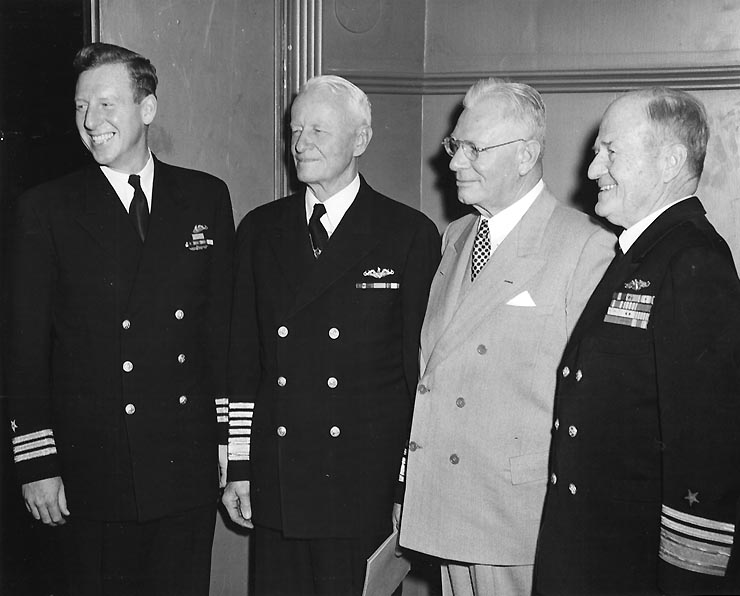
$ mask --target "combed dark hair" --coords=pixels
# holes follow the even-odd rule
[[[134,99],[137,104],[149,95],[156,95],[158,80],[155,68],[148,59],[132,51],[122,47],[110,44],[96,42],[86,45],[78,51],[73,62],[73,66],[78,76],[83,72],[106,64],[122,64],[127,67],[132,83]]]
[[[687,163],[692,173],[699,179],[703,171],[704,164],[709,136],[709,131],[707,113],[702,102],[687,92],[665,87],[653,87],[636,92],[647,99],[646,109],[648,116],[660,134],[666,138],[676,140],[687,148]]]

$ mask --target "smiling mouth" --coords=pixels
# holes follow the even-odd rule
[[[114,137],[114,133],[112,132],[107,133],[96,135],[89,135],[93,145],[101,145],[107,142]]]
[[[607,184],[609,185],[600,186],[599,188],[599,192],[602,192],[611,190],[615,188],[616,188],[617,184]]]

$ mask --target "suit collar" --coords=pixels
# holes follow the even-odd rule
[[[661,214],[635,241],[627,252],[633,262],[640,262],[650,250],[668,233],[677,226],[686,221],[694,218],[704,216],[706,212],[696,195],[672,205]]]
[[[705,216],[705,210],[697,197],[692,197],[675,204],[661,214],[636,240],[625,255],[615,257],[589,299],[572,333],[569,345],[575,346],[584,332],[599,319],[603,317],[615,290],[617,290],[625,280],[630,279],[648,253],[669,233],[678,226],[691,219]]]
[[[546,263],[546,255],[541,254],[546,229],[558,200],[544,190],[517,225],[492,255],[489,261],[472,284],[470,280],[470,254],[476,227],[471,223],[466,223],[461,230],[461,236],[454,241],[455,254],[444,254],[440,269],[445,284],[438,290],[435,307],[430,301],[430,311],[435,311],[438,328],[430,334],[428,339],[436,343],[432,346],[423,346],[425,353],[431,353],[429,361],[442,359],[451,353],[461,341],[470,336],[494,308],[498,308],[526,289],[527,283]]]

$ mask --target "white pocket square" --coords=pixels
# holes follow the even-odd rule
[[[511,299],[506,304],[511,306],[526,307],[535,307],[536,305],[528,291],[524,291]]]

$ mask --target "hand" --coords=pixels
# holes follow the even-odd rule
[[[394,503],[392,513],[392,526],[393,530],[400,530],[401,519],[402,511],[402,505],[398,503]]]
[[[400,531],[401,520],[402,514],[402,505],[398,503],[393,504],[392,517],[392,528],[396,531]],[[395,556],[400,558],[404,554],[402,549],[400,545],[400,534],[399,534],[396,541],[395,550]]]
[[[227,483],[227,476],[228,454],[228,445],[219,445],[218,448],[219,472],[219,488],[224,488]]]
[[[222,501],[232,521],[241,526],[250,529],[254,527],[251,520],[252,514],[250,496],[250,481],[236,481],[227,483],[222,496]]]
[[[65,492],[62,478],[58,476],[28,483],[22,485],[22,493],[27,510],[38,520],[47,525],[57,526],[65,524],[65,517],[70,515],[67,505]]]

